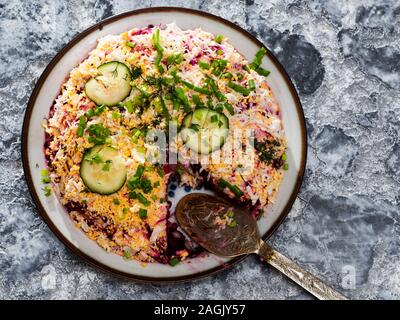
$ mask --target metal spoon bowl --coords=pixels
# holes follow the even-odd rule
[[[210,252],[216,255],[226,257],[233,257],[253,253],[257,254],[264,260],[287,276],[319,299],[330,300],[347,300],[347,298],[324,283],[319,279],[303,269],[295,263],[278,252],[261,239],[258,229],[256,220],[246,209],[228,202],[222,198],[202,193],[192,193],[185,196],[178,202],[175,213],[177,221],[183,230],[194,240],[200,245]]]

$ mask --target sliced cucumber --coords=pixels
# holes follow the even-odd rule
[[[187,115],[183,120],[182,127],[180,133],[183,142],[192,150],[201,154],[208,154],[221,148],[227,138],[229,131],[229,119],[224,115],[215,111],[205,108],[199,108]]]
[[[108,146],[95,146],[86,152],[81,162],[80,173],[82,179],[84,183],[91,192],[97,193],[105,195],[114,193],[121,189],[125,182],[127,174],[124,160],[115,148]]]
[[[85,86],[85,90],[87,97],[99,105],[113,106],[125,99],[130,93],[132,88],[130,84],[131,80],[131,73],[129,67],[122,63],[117,61],[111,61],[101,65],[97,68],[100,75],[88,81]]]

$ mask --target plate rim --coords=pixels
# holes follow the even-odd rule
[[[184,13],[199,15],[215,20],[232,28],[241,33],[260,47],[264,47],[267,51],[267,55],[283,77],[294,100],[300,124],[301,130],[302,153],[299,171],[297,177],[295,186],[284,208],[278,218],[262,238],[266,240],[272,235],[287,217],[300,190],[304,177],[307,158],[307,138],[306,123],[304,113],[301,102],[295,87],[285,69],[268,48],[259,40],[249,32],[232,22],[221,17],[208,12],[190,8],[169,6],[161,6],[159,7],[149,7],[126,11],[109,17],[87,28],[73,37],[69,42],[64,45],[50,61],[36,82],[27,104],[23,120],[21,139],[21,151],[24,176],[31,196],[37,210],[42,218],[56,237],[71,251],[90,265],[104,272],[123,279],[134,281],[139,283],[156,284],[169,284],[180,283],[197,280],[214,275],[222,271],[227,270],[245,259],[248,255],[237,257],[225,263],[211,269],[187,275],[174,277],[151,277],[132,274],[117,270],[104,264],[100,261],[89,256],[83,252],[73,244],[62,234],[51,220],[41,203],[35,188],[29,166],[28,147],[28,134],[31,116],[36,99],[49,74],[66,52],[87,35],[99,29],[101,30],[105,25],[126,17],[152,12],[178,11]]]

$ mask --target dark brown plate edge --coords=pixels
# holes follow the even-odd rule
[[[67,51],[83,38],[97,29],[101,29],[106,25],[119,19],[144,13],[153,12],[177,11],[204,16],[224,24],[236,30],[244,35],[259,46],[265,47],[268,56],[283,76],[290,90],[292,97],[295,102],[301,128],[302,142],[302,158],[296,183],[291,195],[287,203],[279,217],[263,237],[265,241],[274,233],[280,224],[284,221],[293,205],[302,184],[305,170],[307,155],[307,139],[306,124],[301,102],[294,86],[290,78],[285,70],[269,49],[254,36],[234,23],[217,16],[210,13],[188,8],[178,7],[155,7],[138,9],[125,12],[115,15],[99,22],[78,34],[59,51],[50,62],[40,76],[29,99],[25,113],[23,122],[22,131],[21,152],[24,172],[29,191],[38,210],[42,218],[59,240],[73,252],[91,265],[103,271],[111,274],[120,278],[131,280],[142,283],[155,284],[166,284],[181,283],[193,280],[197,280],[217,273],[230,268],[247,257],[247,255],[235,258],[227,262],[209,270],[185,276],[172,277],[147,277],[126,273],[107,266],[99,261],[85,254],[76,247],[67,239],[63,235],[53,223],[42,206],[33,184],[32,176],[29,167],[27,139],[31,114],[38,94],[48,75],[57,63]]]

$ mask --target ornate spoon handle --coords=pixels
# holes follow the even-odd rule
[[[263,241],[260,246],[260,247],[256,253],[260,256],[267,262],[302,287],[319,299],[324,300],[347,300],[347,298],[324,283],[319,279],[308,272],[286,257],[275,250]]]

